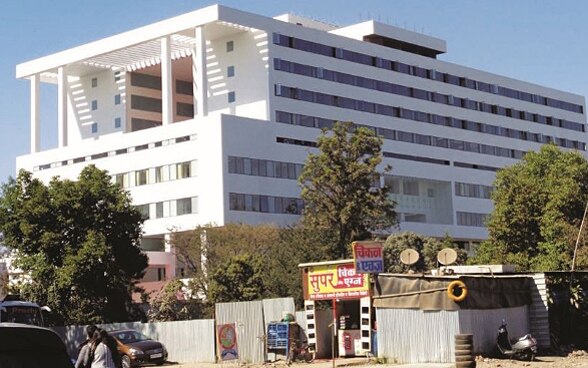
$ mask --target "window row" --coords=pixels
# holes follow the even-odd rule
[[[383,151],[385,152],[382,153],[384,157],[421,162],[450,166],[450,161],[437,159],[428,157],[419,156],[402,154]],[[282,137],[276,137],[276,142],[280,143],[310,147],[316,147],[316,143],[314,142]],[[497,167],[466,163],[454,161],[453,164],[455,167],[468,168],[472,169],[496,172],[500,169]]]
[[[364,127],[374,131],[379,136],[385,139],[404,142],[438,147],[483,154],[517,159],[521,159],[525,153],[524,151],[513,149],[489,145],[459,140],[420,134],[385,128],[376,127],[359,124],[355,125],[359,127]],[[296,114],[289,113],[281,111],[276,111],[276,121],[291,124],[295,119]],[[336,122],[333,119],[333,124]]]
[[[160,76],[158,76],[140,73],[131,73],[131,77],[130,80],[131,86],[157,90],[161,91],[162,87],[162,81]],[[175,91],[177,94],[188,95],[193,96],[193,81],[188,81],[176,79],[175,82]]]
[[[71,159],[67,159],[62,161],[45,164],[33,167],[33,171],[39,171],[83,162],[92,161],[98,159],[120,155],[139,151],[149,149],[176,144],[184,142],[192,141],[196,139],[196,135],[187,135],[154,142],[147,143],[140,145],[123,148],[112,151],[108,151],[90,155],[91,156],[84,156]]]
[[[149,168],[123,173],[113,175],[114,182],[120,185],[121,187],[126,188],[159,183],[193,177],[196,177],[196,170],[197,160],[177,163]]]
[[[578,131],[584,131],[585,127],[583,124],[556,118],[500,106],[473,100],[420,89],[349,74],[336,71],[288,61],[279,59],[274,59],[274,68],[278,70],[311,77],[383,92],[393,94],[425,100],[432,102],[494,114],[537,123],[550,125]],[[483,131],[484,127],[479,127],[479,131]],[[478,123],[474,123],[480,125],[485,125]]]
[[[477,213],[463,212],[457,211],[457,225],[463,226],[480,227],[485,227],[485,223],[487,219],[488,214]]]
[[[99,125],[98,122],[92,122],[90,126],[91,133],[93,134],[97,134],[98,132]],[[116,117],[115,119],[114,117],[114,128],[116,129],[120,129],[122,125],[122,121],[120,117]]]
[[[494,94],[573,112],[579,113],[583,113],[583,106],[569,102],[513,89],[454,75],[403,63],[369,55],[351,51],[297,38],[274,33],[273,38],[274,44],[307,52],[340,59],[353,62],[423,78]]]
[[[256,212],[269,213],[286,214],[301,215],[304,206],[302,199],[285,197],[280,197],[261,195],[237,193],[229,193],[229,210]]]
[[[455,182],[455,194],[456,196],[476,198],[490,199],[493,187],[485,185],[479,184],[464,183],[460,182]]]
[[[275,94],[282,97],[314,103],[371,113],[398,118],[461,129],[539,143],[554,143],[560,147],[585,150],[587,146],[584,142],[524,131],[466,120],[408,109],[400,107],[380,104],[344,97],[279,85],[275,86]],[[293,124],[308,126],[321,127],[326,122],[308,117],[303,120],[294,121]]]
[[[242,157],[229,156],[228,161],[229,173],[278,178],[293,179],[297,179],[302,171],[303,165],[301,164],[260,159],[257,159]]]
[[[179,199],[171,200],[139,205],[134,207],[143,215],[144,220],[157,219],[198,213],[198,197],[188,197]]]

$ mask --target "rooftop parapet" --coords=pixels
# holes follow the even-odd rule
[[[446,41],[419,33],[370,20],[368,21],[336,29],[330,31],[330,33],[340,35],[346,37],[376,44],[433,58],[447,51],[446,45]]]

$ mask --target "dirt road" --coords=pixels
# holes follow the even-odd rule
[[[588,353],[585,351],[575,351],[564,357],[556,356],[543,356],[537,357],[533,362],[502,359],[496,359],[477,357],[477,368],[588,368]],[[355,359],[341,360],[337,361],[337,368],[347,367],[352,368],[402,368],[406,367],[417,368],[449,368],[455,366],[452,364],[442,363],[398,365],[390,364],[379,364],[372,360],[362,359],[357,358]],[[289,367],[283,362],[269,363],[257,365],[246,364],[239,366],[243,368],[331,368],[331,361],[316,361],[312,363],[297,363],[293,364]],[[173,365],[180,368],[235,368],[240,367],[236,364],[219,364],[194,363],[188,364]]]
[[[542,356],[531,362],[518,361],[512,360],[494,359],[482,358],[480,356],[477,360],[477,368],[520,368],[524,367],[537,368],[588,368],[588,353],[585,351],[574,351],[565,357],[553,356]]]

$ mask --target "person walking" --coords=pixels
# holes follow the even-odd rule
[[[90,347],[90,343],[93,337],[94,333],[97,329],[97,325],[90,325],[86,327],[87,338],[78,348],[78,356],[75,364],[75,368],[85,368],[84,362],[87,361],[88,356]]]
[[[101,329],[97,329],[94,333],[92,341],[90,344],[89,354],[84,366],[90,368],[122,368],[122,364],[121,357],[118,351],[116,340],[105,331]]]

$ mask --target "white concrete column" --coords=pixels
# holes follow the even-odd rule
[[[166,273],[166,280],[170,280],[176,277],[176,263],[175,248],[172,242],[171,234],[169,233],[164,235],[164,239],[165,251],[167,253],[171,253],[174,255],[170,258],[172,259],[171,263],[165,265]]]
[[[40,148],[40,140],[39,109],[40,85],[39,80],[40,76],[37,74],[31,76],[30,81],[31,92],[30,101],[30,153],[34,153],[39,152]]]
[[[67,91],[68,87],[67,82],[67,76],[63,66],[58,68],[58,147],[63,147],[67,146]]]
[[[172,68],[170,37],[166,36],[161,39],[161,68],[162,90],[162,121],[163,125],[171,124],[173,121],[173,91]]]
[[[206,43],[204,33],[203,26],[195,27],[195,35],[196,41],[192,55],[193,94],[194,98],[194,117],[202,117],[207,116],[207,85],[206,50]]]

